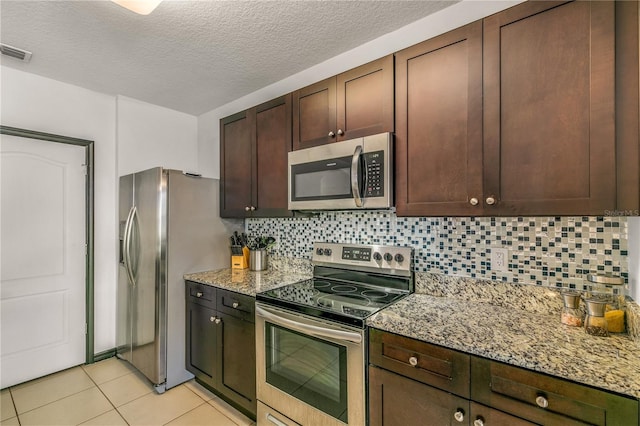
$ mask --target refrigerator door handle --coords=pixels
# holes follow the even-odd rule
[[[132,206],[129,212],[125,226],[124,235],[123,252],[123,261],[126,273],[130,283],[134,286],[135,282],[131,268],[131,257],[130,253],[131,247],[131,233],[132,229],[133,217],[135,213],[136,207]]]

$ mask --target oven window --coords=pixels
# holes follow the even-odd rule
[[[346,423],[348,419],[347,404],[347,351],[346,347],[309,336],[277,326],[267,322],[265,326],[266,381],[284,392]]]

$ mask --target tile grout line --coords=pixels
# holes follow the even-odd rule
[[[15,416],[17,420],[19,425],[21,425],[20,419],[13,395],[12,390],[13,387],[10,386],[8,389],[12,404],[14,408]]]
[[[89,378],[94,384],[95,386],[98,390],[105,398],[127,425],[131,425],[129,423],[120,412],[118,409],[103,391],[100,387],[90,375],[89,375],[83,367],[83,371]],[[107,410],[105,413],[102,413],[90,419],[85,420],[83,423],[85,423],[108,412]],[[112,379],[116,381],[117,378]],[[108,383],[110,381],[108,381],[104,383]],[[122,377],[125,375],[117,377]]]
[[[214,400],[213,399],[207,400],[205,400],[192,389],[188,386],[184,385],[188,382],[186,382],[181,385],[183,385],[190,391],[200,398],[203,399],[204,403],[210,406],[232,422],[238,426],[242,426],[228,416],[223,412],[215,407],[209,402]],[[193,382],[198,384],[213,395],[217,397],[215,394],[207,389],[202,385],[201,385],[194,379],[190,379],[195,381]]]

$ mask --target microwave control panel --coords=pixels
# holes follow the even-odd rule
[[[362,153],[366,170],[366,179],[364,191],[364,196],[368,198],[371,197],[377,197],[384,196],[384,151],[375,151],[375,152]]]

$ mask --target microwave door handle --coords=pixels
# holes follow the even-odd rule
[[[363,205],[362,199],[360,191],[360,185],[358,171],[358,166],[360,161],[360,157],[362,152],[362,146],[358,145],[355,149],[352,159],[351,168],[351,186],[354,200],[357,207],[362,207]]]

